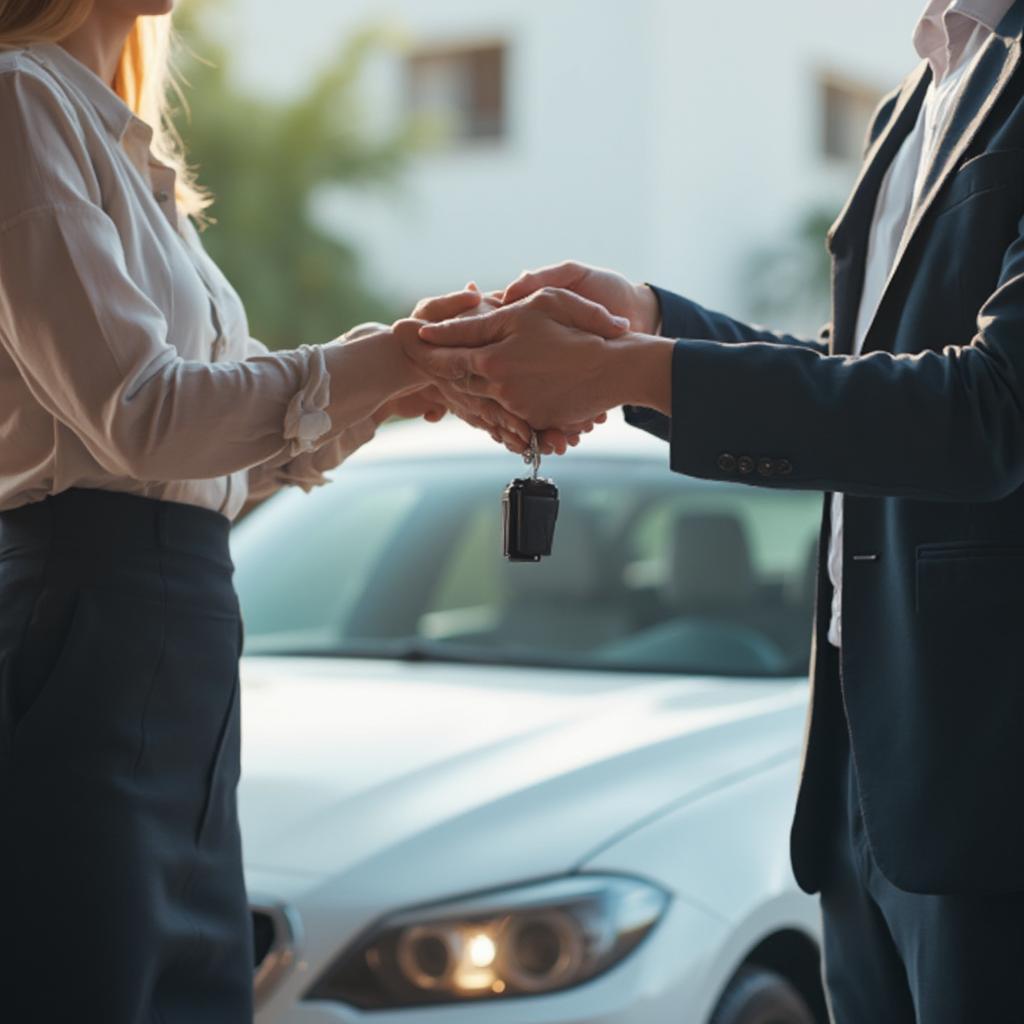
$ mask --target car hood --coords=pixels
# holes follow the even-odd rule
[[[341,878],[362,898],[403,902],[562,873],[584,862],[589,855],[665,809],[793,754],[799,746],[807,690],[803,682],[744,681],[348,660],[254,658],[243,660],[243,771],[239,799],[246,862],[251,870],[279,870],[318,879]]]

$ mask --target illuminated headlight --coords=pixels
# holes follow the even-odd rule
[[[644,938],[661,917],[669,900],[667,894],[647,882],[623,877],[579,876],[422,909],[387,920],[333,964],[310,991],[306,999],[342,1001],[365,1009],[507,998],[542,994],[565,989],[595,977],[626,957]]]

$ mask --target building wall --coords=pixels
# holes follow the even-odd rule
[[[397,188],[332,193],[317,202],[318,215],[361,249],[370,275],[385,291],[407,300],[460,286],[471,277],[486,287],[499,287],[522,269],[571,256],[677,288],[715,306],[746,314],[750,303],[744,280],[751,253],[789,239],[799,216],[813,206],[839,209],[857,168],[821,156],[818,72],[828,69],[886,92],[917,62],[909,39],[923,0],[862,0],[853,8],[836,0],[739,0],[731,4],[668,0],[355,0],[290,0],[284,20],[276,0],[236,0],[236,11],[244,11],[239,46],[243,75],[251,87],[283,93],[300,87],[312,69],[332,58],[343,35],[370,22],[392,24],[407,46],[507,39],[509,132],[500,142],[473,143],[417,156]],[[378,58],[367,77],[366,94],[372,119],[383,131],[402,114],[401,56],[397,53]]]
[[[749,306],[743,285],[750,252],[789,239],[801,214],[814,207],[839,210],[855,177],[857,166],[826,161],[821,154],[821,115],[816,77],[825,68],[888,91],[918,62],[909,38],[922,6],[918,0],[863,0],[854,7],[831,0],[789,0],[782,4],[681,4],[660,0],[659,22],[672,24],[672,31],[661,35],[658,61],[666,79],[659,91],[668,98],[661,120],[670,130],[656,139],[657,195],[664,201],[652,261],[663,279],[710,304],[745,313]],[[682,40],[702,40],[703,59],[686,61]]]

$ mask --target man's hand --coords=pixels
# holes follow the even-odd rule
[[[424,391],[433,400],[439,401],[466,423],[489,434],[495,442],[502,444],[517,454],[523,454],[529,446],[530,435],[528,426],[519,422],[491,402],[458,393],[453,389],[434,385]],[[496,294],[484,295],[474,282],[470,282],[463,290],[421,300],[413,310],[410,321],[438,322],[461,316],[480,315],[500,307],[500,296]],[[409,321],[401,321],[396,327],[402,326],[404,331]],[[425,414],[429,422],[438,421]]]
[[[529,447],[529,426],[499,409],[495,403],[487,399],[462,393],[451,387],[443,387],[437,391],[444,400],[448,408],[467,423],[490,434],[492,439],[520,455]],[[497,309],[502,305],[501,292],[482,293],[472,281],[461,291],[423,300],[415,308],[411,319],[432,322],[444,321],[452,318],[484,315]],[[566,432],[555,429],[538,431],[538,443],[543,454],[564,454],[566,450],[579,444],[581,434],[591,432],[596,422],[603,422],[606,417],[602,416],[593,421],[576,425],[577,429]]]
[[[516,454],[523,454],[528,450],[531,438],[531,429],[528,424],[491,399],[466,393],[452,387],[448,382],[433,379],[425,374],[425,379],[429,384],[427,400],[436,402],[437,398],[449,409],[470,425],[486,431],[495,441],[504,445]],[[419,330],[426,325],[422,320],[410,320],[397,321],[392,329],[403,350],[408,357],[412,351],[421,346],[426,347],[419,339]],[[425,390],[421,388],[400,397],[395,401],[413,400]],[[415,363],[422,372],[422,366],[414,359]]]
[[[502,296],[503,304],[515,303],[544,288],[557,288],[571,291],[604,307],[612,313],[628,320],[632,331],[639,334],[656,335],[660,316],[659,304],[654,292],[646,285],[633,283],[615,272],[568,261],[533,271],[525,272],[506,288]]]
[[[461,393],[492,400],[537,429],[557,429],[573,434],[622,401],[626,364],[614,354],[618,339],[628,331],[629,323],[598,304],[565,290],[546,288],[523,300],[482,315],[422,326],[418,335],[431,344],[406,348],[407,353],[428,375]]]

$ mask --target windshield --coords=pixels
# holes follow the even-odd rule
[[[249,655],[306,655],[424,659],[630,671],[773,677],[804,674],[808,661],[820,495],[702,483],[671,474],[656,461],[575,457],[551,463],[562,497],[553,555],[539,564],[509,564],[501,557],[500,500],[503,487],[521,466],[501,456],[365,464],[345,468],[334,482],[307,495],[297,491],[279,495],[235,528],[232,545]]]

